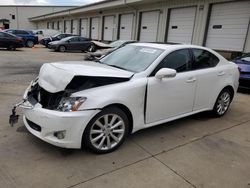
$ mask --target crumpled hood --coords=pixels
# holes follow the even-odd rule
[[[43,88],[49,92],[54,93],[65,90],[66,87],[71,81],[75,76],[79,76],[100,77],[106,77],[125,78],[129,78],[133,76],[133,72],[131,72],[112,67],[102,64],[89,61],[84,61],[80,62],[76,61],[71,61],[73,62],[67,62],[47,63],[42,66],[40,70],[38,84]]]

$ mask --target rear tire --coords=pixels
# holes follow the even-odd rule
[[[9,46],[7,49],[7,50],[14,51],[17,49],[13,46]]]
[[[222,90],[217,98],[216,103],[215,101],[214,107],[212,111],[214,116],[216,117],[220,117],[224,115],[227,111],[229,108],[230,104],[232,100],[233,95],[230,90],[226,88]]]
[[[116,107],[110,107],[104,109],[93,118],[88,124],[84,132],[82,141],[82,145],[86,148],[92,152],[102,154],[111,152],[115,150],[120,147],[120,146],[124,141],[129,131],[129,121],[127,115],[120,109]]]

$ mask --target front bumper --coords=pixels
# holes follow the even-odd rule
[[[82,136],[85,129],[88,123],[100,110],[91,110],[72,112],[62,112],[51,110],[44,109],[39,105],[35,105],[32,109],[27,108],[23,108],[24,113],[23,117],[23,121],[26,127],[32,134],[45,141],[51,144],[59,147],[68,148],[81,148],[82,140]],[[55,133],[61,131],[65,131],[65,137],[59,140]]]

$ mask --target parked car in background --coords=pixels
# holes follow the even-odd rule
[[[88,51],[91,45],[91,40],[88,38],[76,36],[70,36],[72,37],[67,37],[59,41],[54,41],[49,43],[48,46],[49,49],[55,49],[53,50],[63,52],[68,51],[80,51],[85,52],[83,51]]]
[[[0,31],[0,48],[7,48],[9,50],[15,50],[16,48],[20,48],[24,47],[23,39],[20,37],[18,37],[14,35],[9,33],[3,32]]]
[[[238,88],[239,71],[236,64],[228,61],[216,52],[207,48],[191,45],[169,45],[146,43],[135,43],[124,46],[107,55],[98,62],[87,61],[47,63],[42,66],[38,78],[31,82],[24,94],[24,102],[18,104],[23,108],[23,120],[26,127],[32,134],[49,143],[63,148],[79,148],[83,147],[97,153],[105,153],[114,151],[123,143],[127,135],[136,131],[204,111],[212,111],[215,116],[220,117],[226,113]]]
[[[93,60],[100,57],[108,54],[114,51],[115,50],[120,48],[126,45],[131,43],[135,43],[137,41],[131,40],[118,40],[116,41],[109,43],[111,44],[99,43],[101,42],[92,41],[92,43],[90,49],[90,53],[88,53],[85,57],[86,60]],[[99,49],[98,48],[100,49],[94,52],[93,51],[97,49]]]
[[[63,34],[58,34],[51,37],[48,37],[41,40],[40,43],[41,44],[47,47],[48,47],[48,44],[53,41],[58,41],[64,38],[72,36],[78,36],[73,34],[61,33]]]
[[[10,29],[6,29],[8,30],[4,30],[4,32],[10,33],[20,37],[23,39],[25,46],[30,47],[30,48],[34,46],[36,44],[38,44],[38,36],[35,35],[32,31],[26,30],[20,30]]]
[[[246,53],[248,54],[244,54],[244,55],[233,60],[233,62],[235,62],[239,67],[240,72],[239,87],[242,88],[250,89],[250,53]]]
[[[47,29],[41,29],[39,30],[33,30],[34,34],[36,34],[38,37],[39,42],[44,38],[46,38],[54,36],[60,34],[61,32],[57,30]]]

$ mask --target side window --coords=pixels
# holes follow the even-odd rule
[[[8,30],[7,33],[10,33],[15,34],[14,30]]]
[[[219,63],[219,59],[216,56],[209,52],[205,50],[199,49],[192,49],[194,59],[192,63],[192,70],[194,70],[206,68],[214,67]]]
[[[18,30],[17,29],[16,34],[26,34],[24,35],[28,34],[28,32],[20,30]]]
[[[4,33],[0,32],[0,37],[5,37]]]
[[[87,39],[82,37],[81,36],[80,41],[87,41]]]
[[[71,42],[75,42],[79,41],[79,38],[77,37],[73,38],[70,39]]]
[[[191,58],[188,49],[182,49],[173,52],[167,55],[165,58],[157,67],[153,72],[151,75],[152,76],[154,76],[158,70],[159,70],[162,68],[169,68],[174,69],[178,72],[182,72],[190,70],[189,69],[189,63],[191,62]]]

